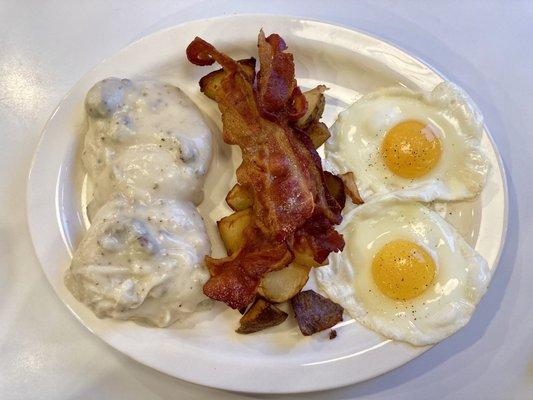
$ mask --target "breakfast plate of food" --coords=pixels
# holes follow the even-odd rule
[[[356,31],[318,21],[271,15],[238,15],[184,23],[141,39],[94,67],[67,94],[46,125],[33,162],[28,184],[28,221],[37,256],[53,289],[82,324],[112,347],[157,370],[194,383],[228,390],[267,393],[306,392],[333,388],[366,380],[401,366],[467,325],[490,284],[504,243],[507,218],[507,189],[502,162],[479,111],[467,93],[418,59],[384,41]]]

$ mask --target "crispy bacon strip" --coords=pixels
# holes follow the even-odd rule
[[[306,112],[307,108],[307,102],[296,83],[293,56],[291,53],[285,53],[287,46],[283,39],[277,34],[272,34],[267,39],[261,29],[258,39],[258,45],[259,59],[261,67],[259,75],[257,88],[258,92],[257,96],[261,115],[266,118],[275,121],[281,121],[288,116],[292,120],[296,120]]]
[[[341,251],[344,247],[344,241],[342,236],[336,231],[332,223],[319,214],[317,214],[312,217],[295,233],[294,237],[293,250],[296,251],[300,250],[303,251],[308,247],[312,250],[314,260],[321,265],[327,258],[331,252]]]
[[[231,71],[235,71],[241,68],[237,61],[218,51],[209,43],[198,37],[196,37],[189,45],[186,50],[187,57],[190,62],[196,65],[202,66],[211,65],[216,61],[226,70]]]
[[[187,48],[187,57],[193,63],[199,65],[210,65],[215,61],[222,65],[226,74],[216,92],[215,97],[222,115],[224,142],[240,146],[244,160],[236,171],[238,183],[249,190],[253,195],[252,226],[245,231],[245,239],[242,248],[231,256],[219,260],[205,258],[212,277],[204,286],[204,292],[207,296],[224,302],[233,308],[241,308],[253,300],[259,283],[263,275],[272,270],[286,266],[294,257],[292,252],[304,246],[311,250],[316,261],[323,262],[331,251],[340,251],[344,245],[343,237],[334,230],[333,225],[341,221],[341,208],[329,192],[326,185],[320,159],[307,134],[296,127],[294,122],[306,113],[307,102],[295,82],[293,55],[285,52],[287,47],[281,36],[274,34],[266,37],[261,30],[258,40],[260,70],[253,82],[238,63],[200,38],[196,38]]]
[[[301,91],[299,87],[297,87],[293,90],[288,111],[288,119],[292,122],[298,121],[302,117],[306,114],[308,107],[307,99],[306,98]]]
[[[259,284],[263,275],[272,270],[282,268],[292,262],[293,256],[285,244],[267,240],[257,228],[249,226],[245,232],[245,243],[238,252],[229,257],[221,259],[205,258],[211,277],[204,286],[204,292],[208,297],[224,302],[229,306],[235,309],[240,309],[253,301]]]
[[[325,175],[321,164],[321,160],[308,135],[297,127],[293,127],[292,129],[300,144],[300,151],[303,157],[305,157],[305,163],[315,183],[316,191],[315,203],[317,209],[314,214],[320,213],[333,224],[339,224],[342,220],[341,214],[342,208],[336,201],[330,193],[325,182]]]
[[[221,53],[200,38],[196,38],[190,46],[195,48],[194,54],[202,54],[202,61],[210,57],[220,63],[229,74],[222,80],[216,99],[222,115],[224,141],[230,144],[238,144],[242,151],[243,161],[237,172],[237,179],[240,184],[251,189],[254,196],[254,204],[253,209],[256,223],[266,236],[282,242],[291,235],[313,214],[315,205],[314,193],[316,192],[315,183],[310,177],[306,164],[309,160],[305,152],[295,146],[301,146],[287,125],[280,125],[263,117],[255,95],[253,87],[239,64]],[[276,87],[264,80],[265,55],[260,51],[262,61],[260,75],[258,82],[258,92],[261,92],[262,83],[271,87]],[[288,84],[294,81],[294,68],[288,70],[292,75],[291,79],[283,79]],[[278,82],[277,87],[282,85],[280,79],[276,78]],[[284,101],[289,102],[291,97],[286,96]],[[267,113],[276,109],[268,108]],[[278,88],[278,94],[284,91]]]

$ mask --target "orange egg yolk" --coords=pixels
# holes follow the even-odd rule
[[[432,170],[438,162],[440,158],[442,150],[440,141],[433,130],[429,126],[417,121],[404,121],[391,128],[386,134],[381,147],[381,154],[385,164],[390,171],[399,176],[405,178],[416,178],[424,176]]]
[[[430,254],[419,245],[407,240],[395,240],[384,245],[375,255],[372,262],[372,270],[373,278],[380,291],[388,297],[397,300],[407,300],[418,296],[422,293],[430,286],[434,279],[436,274],[436,265]]]

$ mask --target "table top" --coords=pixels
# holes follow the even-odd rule
[[[531,316],[533,269],[533,247],[530,242],[533,231],[533,190],[530,177],[533,161],[533,76],[531,72],[533,61],[533,3],[526,1],[356,1],[182,1],[78,1],[60,0],[52,2],[0,0],[0,186],[0,292],[3,296],[0,312],[0,399],[155,399],[254,398],[273,397],[230,393],[193,385],[154,371],[115,351],[83,328],[56,297],[41,271],[33,250],[27,227],[25,203],[27,175],[40,132],[62,97],[85,72],[129,43],[149,33],[188,20],[240,13],[269,13],[293,15],[324,20],[364,31],[389,41],[425,61],[467,90],[481,109],[502,155],[508,173],[510,202],[509,229],[503,256],[490,288],[468,326],[410,363],[385,375],[360,384],[328,392],[282,397],[314,399],[531,399],[533,395],[533,320]]]

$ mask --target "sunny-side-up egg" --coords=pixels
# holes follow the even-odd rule
[[[401,197],[426,202],[437,200],[447,201],[468,199],[479,195],[485,184],[489,166],[480,145],[483,130],[482,115],[463,91],[454,84],[446,82],[439,85],[430,93],[415,92],[404,88],[387,88],[365,95],[340,115],[332,128],[332,137],[325,145],[326,158],[336,173],[354,172],[360,196],[366,201],[375,195],[399,191]]]
[[[148,204],[154,199],[165,197],[191,201],[197,205],[202,201],[204,179],[212,157],[211,133],[200,111],[187,95],[178,88],[163,82],[108,78],[95,84],[87,94],[85,104],[88,120],[88,125],[82,158],[85,168],[94,185],[94,199],[89,206],[90,218],[107,201],[119,194],[129,199],[137,198]]]
[[[351,316],[369,328],[387,337],[419,346],[437,343],[457,331],[468,322],[490,281],[490,271],[484,258],[465,242],[455,229],[436,213],[419,203],[400,200],[396,197],[390,196],[364,204],[348,212],[340,228],[346,243],[344,251],[330,255],[329,265],[317,269],[316,274],[319,286],[332,300],[342,305]]]

